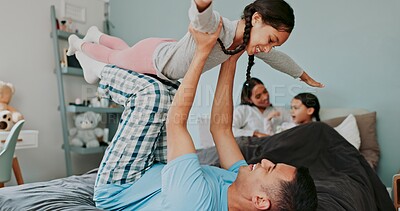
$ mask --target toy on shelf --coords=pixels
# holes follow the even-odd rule
[[[69,132],[71,138],[70,143],[72,146],[76,146],[89,148],[94,147],[99,147],[101,141],[102,143],[102,138],[104,134],[103,129],[96,127],[101,120],[101,115],[91,111],[87,112],[83,113],[74,116],[75,127],[70,129]]]
[[[2,81],[0,81],[0,115],[1,113],[0,120],[0,130],[9,131],[16,122],[23,119],[23,115],[19,112],[13,107],[9,105],[10,102],[13,95],[15,91],[14,87],[11,83],[7,83]]]

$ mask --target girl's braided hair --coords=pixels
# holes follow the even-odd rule
[[[290,5],[283,0],[257,0],[252,3],[246,6],[243,12],[242,19],[245,20],[245,25],[243,37],[243,42],[233,50],[227,50],[222,42],[218,37],[218,41],[224,53],[228,55],[233,55],[245,49],[250,39],[250,33],[252,26],[252,22],[251,24],[253,14],[257,12],[261,15],[264,23],[270,25],[279,31],[284,31],[289,33],[293,30],[295,21],[294,14],[293,10]],[[251,77],[251,69],[254,64],[254,55],[249,55],[248,59],[248,63],[246,75],[246,80],[249,81]]]

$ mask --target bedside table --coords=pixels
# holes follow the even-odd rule
[[[39,131],[35,130],[21,130],[17,140],[16,149],[37,148],[38,146],[38,135]],[[12,166],[14,174],[16,178],[17,184],[20,185],[24,183],[21,170],[19,164],[17,157],[16,158],[15,154],[12,162]],[[8,131],[0,131],[0,150],[2,149],[6,139],[9,133]]]
[[[38,135],[39,131],[35,130],[21,130],[17,140],[16,149],[36,148],[38,147]],[[8,131],[0,131],[0,148],[2,148],[4,143],[5,143],[5,139],[6,139],[9,133]]]

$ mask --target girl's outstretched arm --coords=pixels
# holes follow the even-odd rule
[[[323,88],[324,86],[323,84],[316,81],[307,74],[291,57],[284,53],[280,51],[275,49],[271,49],[271,51],[267,53],[262,52],[262,53],[255,54],[256,57],[262,60],[273,68],[279,71],[287,74],[295,78],[299,78],[310,86],[315,87]]]
[[[325,85],[321,83],[316,81],[312,78],[304,71],[303,70],[303,74],[300,77],[301,81],[302,81],[313,87],[316,87],[321,88],[325,87]]]

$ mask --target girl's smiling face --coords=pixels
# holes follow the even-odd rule
[[[250,99],[253,104],[260,109],[265,109],[269,107],[270,106],[269,95],[269,94],[267,90],[263,84],[258,84],[254,86],[251,92],[251,96]]]
[[[268,53],[273,47],[282,45],[289,37],[290,33],[283,31],[279,31],[271,26],[264,23],[262,19],[260,14],[256,12],[253,16],[252,21],[253,26],[251,29],[249,42],[246,48],[248,55],[253,55],[262,52]]]

